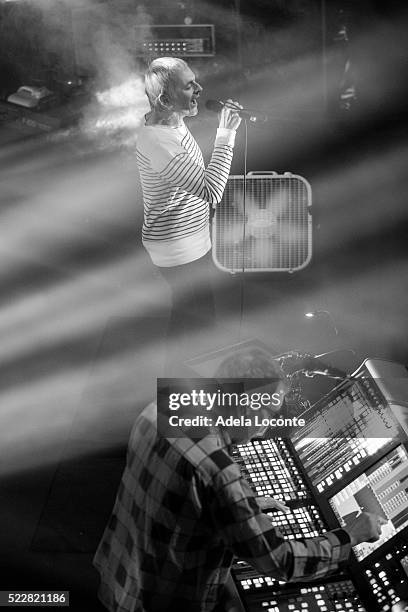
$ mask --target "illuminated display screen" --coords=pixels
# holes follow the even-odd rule
[[[380,450],[391,444],[394,440],[387,438],[306,438],[296,444],[296,449],[308,475],[320,494],[325,491],[347,475],[369,457],[374,455]]]
[[[297,435],[294,441],[295,449],[308,475],[320,494],[324,492],[351,472],[370,457],[390,446],[399,435],[399,428],[389,409],[372,379],[361,378],[334,390],[330,395],[303,414],[307,424]]]
[[[383,517],[387,522],[382,528],[380,539],[373,543],[363,543],[356,545],[353,549],[358,560],[361,561],[381,546],[396,534],[408,525],[408,454],[403,446],[399,446],[384,457],[371,468],[367,470],[329,500],[330,504],[342,527],[360,511],[372,512]]]

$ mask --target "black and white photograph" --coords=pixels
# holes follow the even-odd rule
[[[397,0],[0,0],[0,608],[65,608],[75,612],[402,612],[408,609],[408,36],[408,4]]]

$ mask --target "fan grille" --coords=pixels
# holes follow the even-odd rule
[[[311,193],[310,186],[306,180],[298,176],[272,175],[247,177],[245,216],[243,202],[244,176],[230,176],[222,200],[218,206],[213,221],[213,256],[215,264],[220,268],[229,272],[252,271],[284,271],[291,272],[305,267],[311,259],[312,240],[311,211]]]

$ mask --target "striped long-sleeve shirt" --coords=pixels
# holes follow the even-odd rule
[[[320,578],[347,562],[351,548],[350,538],[346,531],[338,529],[317,537],[286,540],[261,509],[250,487],[242,477],[238,466],[228,454],[228,438],[221,430],[218,436],[208,435],[199,440],[193,440],[186,436],[177,438],[162,438],[157,432],[156,405],[150,404],[136,420],[130,438],[126,465],[111,518],[97,550],[94,562],[101,575],[100,598],[110,612],[212,612],[231,568],[233,554],[248,562],[260,572],[285,581],[300,581]]]
[[[218,128],[211,160],[206,169],[200,148],[184,123],[178,127],[160,125],[144,126],[138,138],[137,157],[143,192],[144,204],[144,220],[142,232],[142,242],[156,265],[165,267],[185,264],[202,257],[211,247],[209,225],[209,204],[215,205],[221,201],[231,166],[235,136],[235,130]]]

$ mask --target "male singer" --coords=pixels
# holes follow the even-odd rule
[[[237,110],[225,106],[221,111],[211,159],[206,169],[201,150],[184,122],[184,118],[197,116],[202,87],[196,80],[195,74],[183,60],[177,58],[163,57],[153,61],[148,68],[145,77],[145,88],[151,109],[146,118],[137,142],[137,157],[144,198],[144,220],[142,234],[142,241],[152,261],[169,285],[172,296],[172,308],[168,333],[170,354],[177,354],[181,361],[188,356],[185,341],[190,331],[197,325],[211,327],[215,319],[214,298],[211,285],[209,206],[220,203],[228,179],[233,153],[236,132],[241,120]],[[233,102],[235,107],[241,108],[240,104]]]
[[[352,525],[311,538],[285,539],[273,523],[273,519],[264,514],[260,504],[228,452],[236,434],[227,427],[210,432],[199,439],[186,430],[181,437],[165,438],[158,433],[155,404],[150,404],[136,420],[130,438],[126,465],[111,518],[98,548],[94,562],[101,575],[99,597],[110,612],[224,612],[237,608],[224,593],[234,555],[250,563],[258,572],[286,581],[301,581],[322,578],[348,561],[351,545],[379,539],[383,519],[371,513],[361,513]],[[249,349],[226,359],[216,374],[233,378],[262,377],[275,378],[278,392],[284,394],[285,384],[279,364],[259,351]],[[254,429],[239,432],[240,443],[260,433]],[[275,502],[273,506],[283,509]]]

